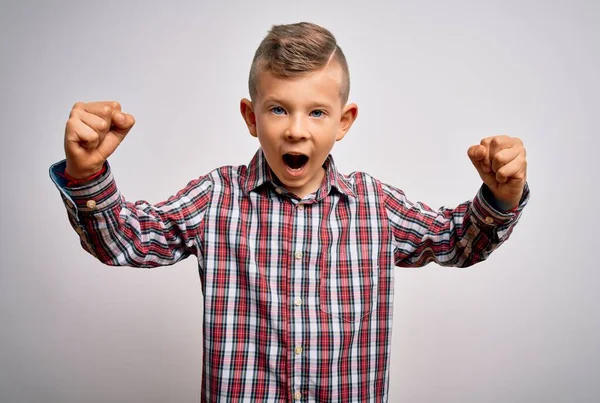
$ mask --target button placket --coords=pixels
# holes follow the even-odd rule
[[[294,229],[293,258],[291,262],[291,267],[292,273],[291,278],[292,284],[291,289],[295,297],[294,302],[295,308],[292,313],[291,334],[291,338],[290,342],[294,352],[290,357],[292,366],[291,382],[295,390],[293,397],[295,401],[302,400],[302,394],[299,389],[306,383],[306,368],[304,368],[304,361],[299,352],[303,343],[304,311],[302,307],[306,301],[302,297],[305,291],[304,287],[306,274],[304,262],[310,252],[309,245],[305,240],[305,216],[303,212],[304,207],[300,201],[295,207],[297,213],[293,215]]]

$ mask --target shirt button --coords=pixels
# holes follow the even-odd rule
[[[299,204],[297,208],[298,211],[303,211],[304,209],[304,208],[303,204]]]
[[[296,260],[300,260],[302,257],[302,253],[301,251],[297,251],[296,250],[295,255]]]
[[[276,193],[281,195],[283,192],[284,191],[280,188],[278,187],[276,188],[275,189]]]
[[[294,393],[294,400],[298,401],[301,400],[302,396],[301,392],[298,391]]]
[[[300,346],[296,346],[294,350],[295,354],[298,355],[302,354],[303,350],[304,349]]]
[[[297,298],[294,300],[294,304],[297,306],[301,306],[303,302],[301,298],[297,297],[299,298]]]
[[[89,200],[86,202],[86,206],[91,209],[96,209],[97,206],[95,201],[93,200]]]
[[[485,217],[485,222],[488,224],[493,224],[494,222],[494,218],[490,216],[486,216],[488,217]]]

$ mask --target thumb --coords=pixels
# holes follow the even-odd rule
[[[124,137],[131,129],[135,123],[135,119],[132,115],[124,113],[120,111],[115,111],[111,118],[111,129],[115,134],[120,135]]]
[[[467,153],[474,167],[475,167],[483,181],[490,186],[496,182],[494,174],[487,168],[489,164],[487,160],[488,156],[488,151],[486,147],[482,145],[473,145],[468,149]]]
[[[111,117],[111,128],[97,148],[97,152],[106,160],[116,149],[124,139],[135,123],[135,120],[133,116],[116,110]]]

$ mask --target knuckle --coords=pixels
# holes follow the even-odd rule
[[[79,109],[83,108],[84,103],[80,101],[78,101],[74,103],[72,109]]]
[[[112,110],[110,106],[106,105],[101,108],[101,112],[100,113],[105,116],[109,115],[110,114]]]
[[[90,136],[87,132],[83,131],[77,131],[76,136],[80,139],[87,142],[88,141],[90,141]]]
[[[75,125],[78,119],[76,117],[72,116],[67,120],[67,121],[66,125],[67,129],[72,129]]]
[[[115,101],[111,102],[111,104],[112,108],[120,111],[121,110],[121,106],[119,102]]]

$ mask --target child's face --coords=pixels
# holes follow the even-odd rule
[[[258,138],[269,165],[275,174],[287,189],[301,198],[317,190],[320,186],[325,173],[322,165],[336,142],[342,139],[350,128],[357,116],[358,108],[355,104],[341,105],[340,88],[342,81],[342,71],[334,62],[323,69],[294,78],[279,78],[267,71],[261,72],[258,78],[257,96],[253,103],[245,98],[241,102],[241,111],[250,131],[251,135]]]

